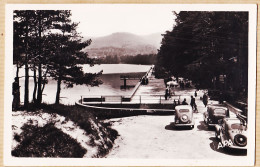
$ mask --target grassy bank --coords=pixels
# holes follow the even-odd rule
[[[88,158],[97,157],[104,157],[113,146],[114,141],[118,135],[117,131],[112,129],[110,123],[104,123],[96,118],[91,112],[88,112],[76,106],[54,105],[48,105],[44,104],[39,107],[32,107],[27,111],[13,111],[13,123],[12,121],[13,134],[12,155],[16,157],[90,157]]]

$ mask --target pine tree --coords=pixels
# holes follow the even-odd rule
[[[92,64],[92,60],[87,58],[87,54],[81,51],[86,47],[90,45],[91,41],[92,40],[88,40],[83,43],[82,38],[76,31],[76,29],[78,24],[71,21],[70,17],[72,13],[69,11],[60,11],[59,16],[57,19],[57,24],[54,24],[54,27],[60,31],[56,33],[49,36],[47,41],[51,47],[50,46],[49,53],[48,68],[50,76],[56,80],[57,80],[57,88],[56,99],[55,103],[59,104],[60,99],[61,85],[62,81],[68,87],[73,87],[74,84],[84,84],[94,86],[96,86],[102,83],[98,78],[101,72],[96,74],[86,73],[83,72],[82,67],[77,64],[80,60],[84,60]]]
[[[243,87],[247,87],[247,71],[248,49],[247,47],[248,43],[247,39],[248,29],[248,12],[189,12],[183,11],[178,13],[174,13],[176,16],[176,25],[174,26],[172,31],[167,31],[164,35],[161,47],[158,54],[156,69],[164,69],[166,72],[169,71],[176,76],[182,76],[191,79],[205,88],[208,88],[212,86],[212,79],[221,75],[225,74],[229,85],[237,90]],[[237,60],[237,62],[231,61],[233,60]]]
[[[47,64],[48,60],[48,47],[50,47],[46,41],[47,40],[49,35],[55,27],[53,26],[57,20],[56,20],[60,13],[60,11],[56,10],[37,10],[35,11],[36,17],[36,22],[35,27],[36,31],[37,47],[37,57],[36,61],[38,62],[37,66],[38,70],[37,89],[37,98],[36,102],[38,105],[41,104],[42,100],[42,95],[45,85],[47,82],[47,78],[46,78],[48,71]],[[45,69],[45,73],[43,76],[42,71],[43,67]],[[45,45],[42,44],[45,43]]]
[[[24,108],[27,109],[29,102],[29,62],[31,54],[31,49],[30,45],[31,41],[30,38],[32,35],[31,31],[34,20],[34,16],[33,11],[27,10],[26,11],[22,10],[18,10],[14,11],[14,60],[17,61],[17,71],[16,78],[19,84],[18,74],[19,70],[18,64],[26,66],[25,67],[25,86],[24,91],[25,89],[24,96]]]
[[[71,12],[67,10],[19,10],[14,12],[14,60],[19,63],[25,66],[25,96],[24,105],[27,109],[29,102],[29,68],[33,71],[34,86],[33,95],[33,100],[36,105],[42,104],[42,96],[45,86],[48,82],[48,77],[51,77],[57,81],[57,88],[56,103],[59,103],[61,87],[61,82],[65,83],[67,87],[73,87],[74,84],[85,84],[93,86],[96,86],[102,83],[98,76],[102,74],[100,72],[96,74],[84,73],[81,66],[79,64],[83,62],[91,65],[95,64],[93,60],[88,58],[87,53],[82,52],[82,49],[90,45],[91,41],[92,40],[82,41],[82,37],[78,34],[76,30],[78,23],[72,22],[70,18]],[[17,67],[17,77],[21,65]],[[23,54],[26,56],[19,56]]]

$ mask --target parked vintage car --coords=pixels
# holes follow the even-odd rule
[[[236,118],[224,118],[224,119],[219,121],[220,123],[220,124],[215,126],[216,128],[215,137],[220,141],[219,146],[220,147],[226,148],[241,149],[246,149],[247,147],[247,126],[246,119]]]
[[[222,104],[210,104],[212,105],[208,105],[207,110],[208,111],[204,112],[203,116],[205,124],[209,126],[207,127],[215,127],[216,123],[217,125],[219,120],[224,118],[229,117],[229,109]]]
[[[191,126],[189,127],[194,128],[193,112],[191,106],[189,105],[179,105],[175,107],[175,121],[174,126],[178,127],[183,126]]]

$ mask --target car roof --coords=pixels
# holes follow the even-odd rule
[[[240,120],[237,118],[224,118],[225,122],[228,124],[240,123]]]
[[[233,124],[241,124],[241,121],[237,118],[225,118],[224,120],[226,121],[224,121],[226,125],[228,128],[228,129],[232,129],[231,126]]]
[[[212,109],[220,108],[223,109],[228,110],[228,108],[222,104],[212,104],[207,106],[209,107],[207,108]]]

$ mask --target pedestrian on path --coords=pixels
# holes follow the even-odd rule
[[[19,78],[17,77],[15,77],[15,80],[12,85],[12,93],[13,97],[12,108],[14,110],[18,109],[18,108],[20,104],[20,93]]]
[[[182,105],[188,105],[187,101],[186,103],[186,99],[185,97],[182,103]]]
[[[142,85],[145,85],[145,79],[146,78],[142,77],[141,82]]]
[[[184,89],[184,82],[182,80],[180,83],[180,88]]]
[[[165,90],[165,99],[166,101],[169,95],[169,89],[168,86]]]
[[[197,97],[197,93],[196,90],[194,94],[195,98]]]
[[[223,92],[220,92],[219,97],[219,104],[223,104],[224,98]]]
[[[208,97],[206,93],[204,93],[203,98],[203,103],[205,106],[206,107],[208,103]]]
[[[145,77],[145,82],[147,86],[149,82],[148,77]]]
[[[195,98],[192,96],[191,95],[191,100],[190,104],[193,110],[193,111],[197,111],[197,106],[195,102]]]

